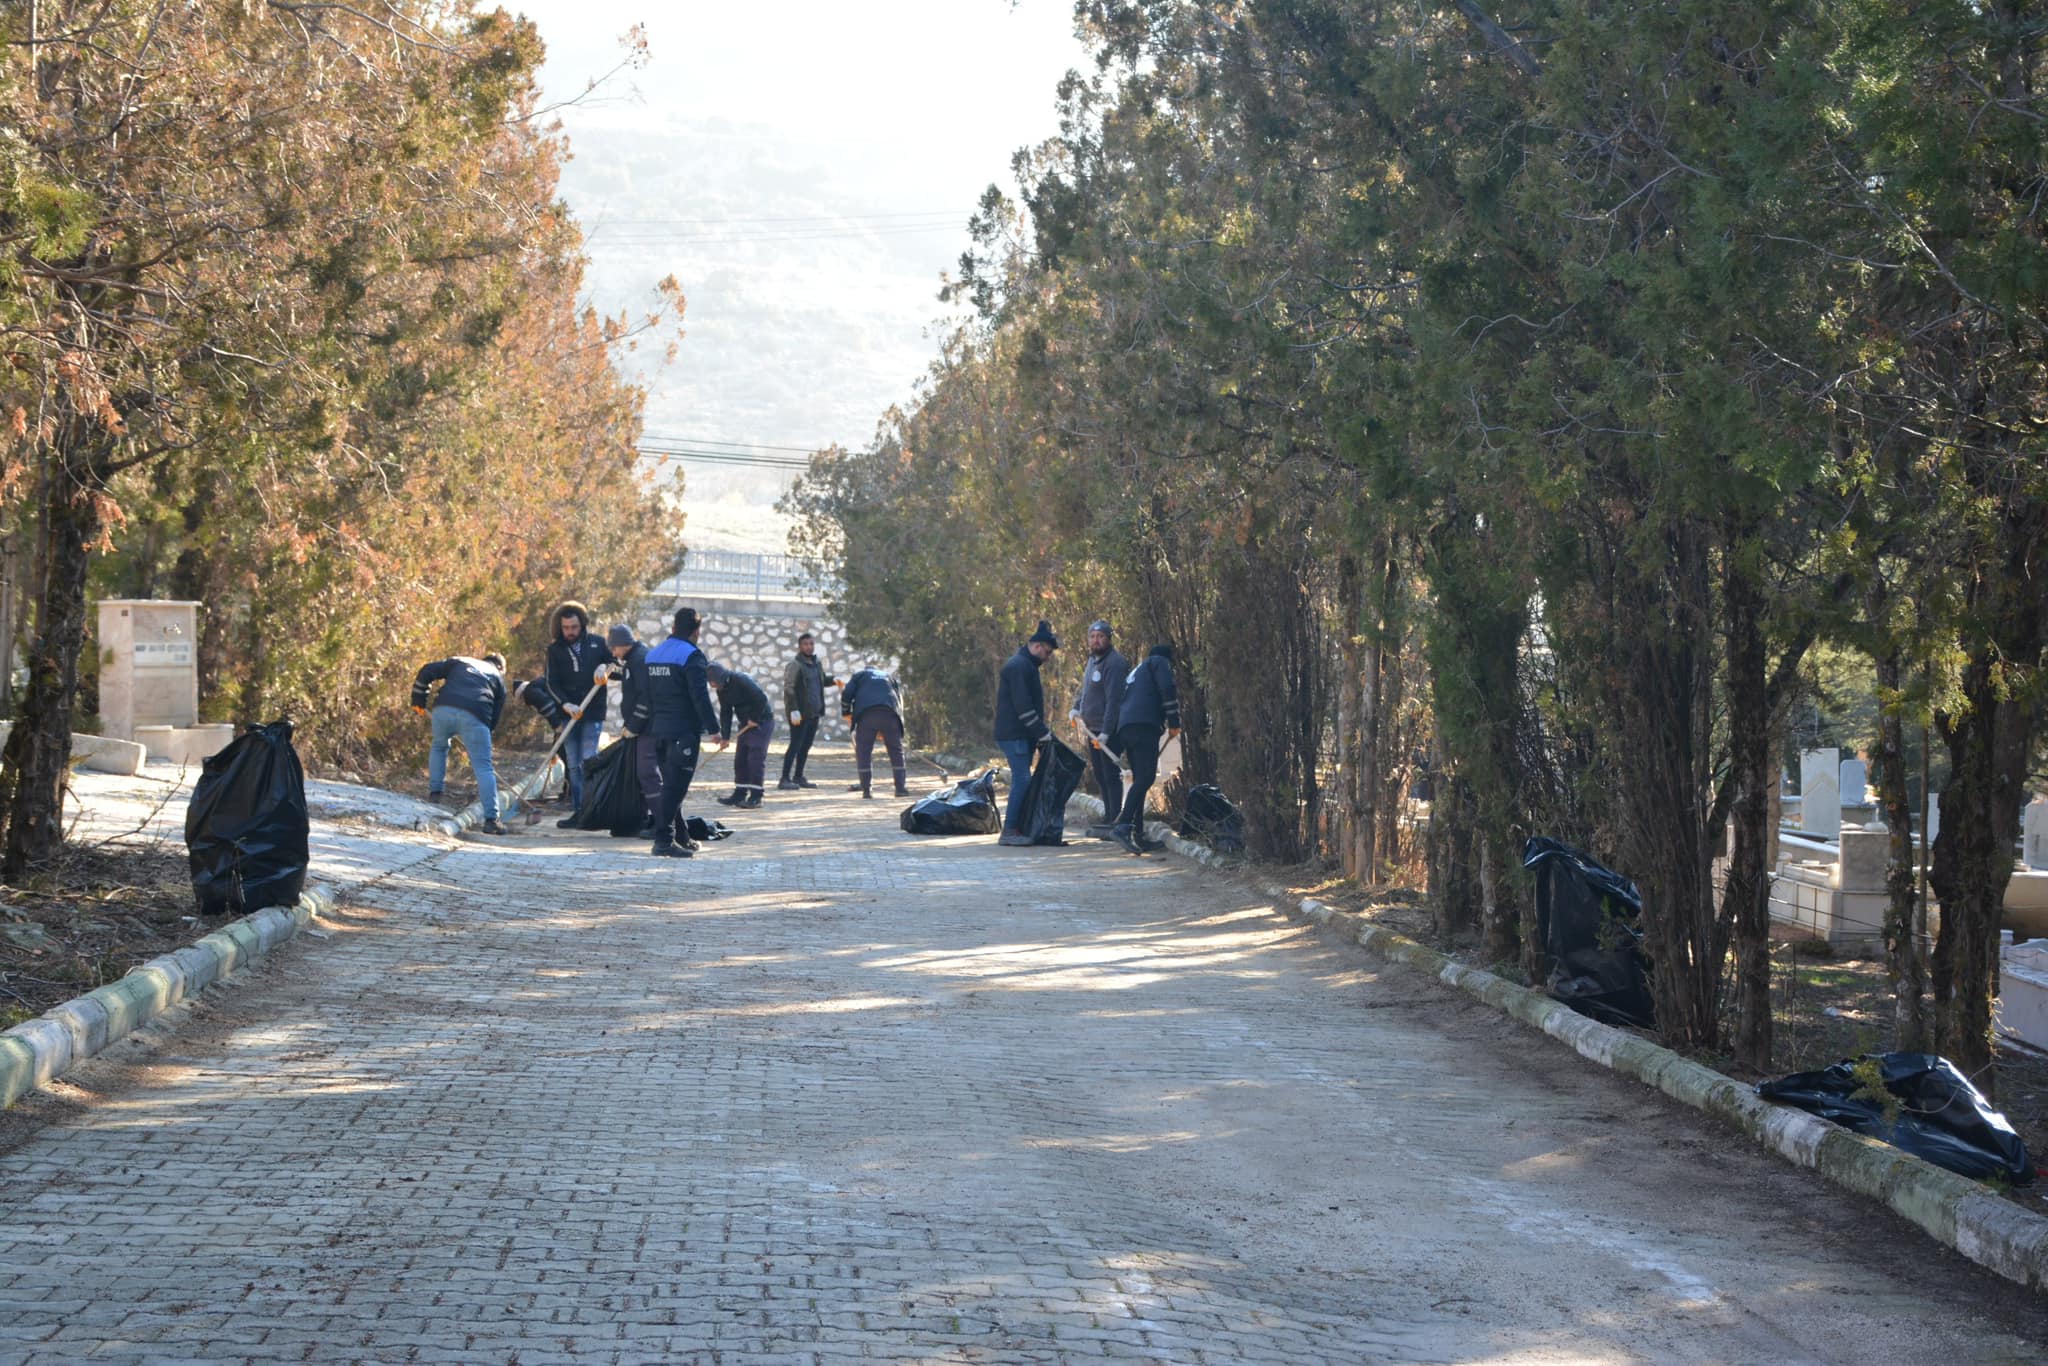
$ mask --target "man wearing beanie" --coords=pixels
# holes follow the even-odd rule
[[[1130,665],[1114,647],[1111,623],[1099,619],[1088,628],[1089,657],[1083,677],[1082,688],[1070,712],[1070,719],[1092,737],[1086,751],[1104,807],[1104,820],[1087,831],[1096,838],[1109,839],[1121,807],[1123,792],[1121,772],[1114,758],[1091,740],[1106,737],[1109,718],[1115,714],[1122,698]]]
[[[656,856],[691,857],[698,847],[689,837],[680,810],[697,765],[702,736],[718,731],[718,719],[706,686],[707,661],[694,644],[702,625],[695,610],[684,606],[675,613],[671,635],[648,653],[646,664],[651,704],[651,734],[656,737],[661,768],[661,798],[656,819],[652,852]]]
[[[1131,767],[1131,786],[1111,837],[1133,855],[1156,851],[1159,846],[1144,837],[1145,801],[1156,778],[1162,737],[1180,735],[1180,717],[1170,644],[1155,644],[1146,659],[1129,673],[1119,707],[1109,720],[1108,749],[1128,756]]]
[[[1034,841],[1020,827],[1034,749],[1051,743],[1053,733],[1045,717],[1041,667],[1059,645],[1048,621],[1040,620],[1036,631],[1003,666],[999,677],[994,736],[1010,767],[1011,777],[1004,828],[998,843],[1008,846],[1030,846]]]
[[[767,751],[774,732],[774,715],[768,696],[749,675],[733,671],[715,661],[707,666],[707,677],[719,700],[719,750],[734,739],[733,724],[735,717],[743,723],[738,734],[734,763],[735,784],[732,793],[716,799],[721,805],[749,809],[761,806]]]
[[[657,742],[651,733],[652,703],[646,672],[648,650],[627,624],[614,624],[607,633],[607,643],[616,662],[612,676],[621,682],[622,741],[633,746],[633,760],[642,792],[645,811],[643,837],[652,837],[660,802],[661,772]]]

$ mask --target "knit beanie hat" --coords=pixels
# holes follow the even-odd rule
[[[1055,649],[1059,648],[1059,642],[1052,630],[1048,621],[1041,619],[1038,623],[1037,630],[1030,638],[1029,643],[1043,643]]]
[[[1105,619],[1098,619],[1090,624],[1088,629],[1090,633],[1098,631],[1113,638],[1113,630],[1110,622]]]
[[[609,646],[623,646],[630,647],[636,643],[636,637],[631,627],[622,623],[610,627],[607,634],[607,642]]]
[[[707,666],[707,677],[709,682],[715,686],[723,683],[731,673],[725,665],[715,662],[709,662]]]

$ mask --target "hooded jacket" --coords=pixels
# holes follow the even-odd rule
[[[1123,731],[1136,725],[1164,730],[1180,728],[1180,714],[1170,646],[1155,646],[1144,660],[1128,674],[1119,709],[1110,720],[1109,738],[1120,753],[1123,747],[1116,737]]]
[[[696,741],[702,736],[718,732],[718,716],[707,687],[707,660],[698,648],[680,636],[671,635],[648,652],[645,668],[648,677],[652,725],[647,733],[659,739]]]
[[[550,614],[551,641],[546,651],[546,679],[548,688],[558,704],[565,709],[580,704],[594,686],[594,672],[599,665],[611,663],[611,655],[602,633],[593,629],[591,614],[580,602],[565,601]],[[599,689],[585,710],[583,720],[592,724],[601,723],[606,714],[607,690]],[[571,614],[579,616],[583,623],[581,633],[573,643],[564,636],[561,622]]]
[[[546,687],[544,678],[514,685],[511,691],[513,696],[523,701],[534,710],[549,727],[560,727],[570,719]]]
[[[1037,743],[1052,735],[1045,717],[1040,661],[1031,654],[1027,646],[1021,646],[1003,666],[999,678],[994,730],[996,741],[1026,741]]]
[[[773,730],[773,714],[769,700],[764,690],[747,674],[729,671],[724,681],[715,689],[719,704],[719,718],[718,731],[722,738],[731,738],[735,716],[741,723],[751,722],[764,731]]]
[[[613,677],[620,679],[621,727],[637,736],[648,736],[652,718],[652,700],[647,673],[648,647],[642,642],[636,641],[622,660],[615,660]]]
[[[841,689],[840,710],[842,717],[856,719],[865,712],[878,707],[887,709],[901,718],[900,698],[897,688],[887,676],[873,669],[862,669],[850,677]]]
[[[1130,664],[1113,646],[1100,656],[1091,655],[1086,663],[1082,687],[1073,704],[1087,729],[1098,735],[1108,735],[1107,724],[1116,714],[1123,695]]]
[[[506,693],[503,675],[495,666],[483,660],[470,657],[451,657],[424,666],[417,672],[411,694],[412,706],[427,707],[431,685],[439,681],[441,688],[431,705],[452,707],[478,717],[490,728],[495,729],[502,714]]]

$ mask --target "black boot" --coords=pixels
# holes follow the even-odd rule
[[[1136,856],[1142,856],[1144,850],[1138,843],[1132,832],[1132,827],[1120,824],[1113,829],[1112,839],[1129,853]]]
[[[789,791],[800,790],[803,785],[797,781],[785,776],[778,784],[778,791]]]
[[[736,790],[728,794],[720,796],[715,799],[718,804],[730,807],[743,805],[744,799],[741,793]]]
[[[659,857],[688,858],[693,856],[694,850],[689,846],[676,844],[671,840],[657,839],[651,849],[652,855]]]
[[[757,809],[762,805],[763,797],[759,791],[749,791],[742,800],[734,805],[742,809]]]
[[[814,789],[819,785],[810,780],[801,773],[797,773],[795,780],[796,786],[802,789]]]

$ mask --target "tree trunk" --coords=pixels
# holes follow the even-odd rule
[[[1476,804],[1463,778],[1440,775],[1435,790],[1428,836],[1430,873],[1429,890],[1437,938],[1446,942],[1468,936],[1479,924],[1480,899],[1474,842]]]
[[[1364,669],[1367,652],[1363,630],[1363,590],[1358,557],[1348,553],[1340,558],[1338,598],[1341,633],[1339,645],[1341,679],[1338,700],[1338,744],[1343,777],[1340,818],[1335,824],[1334,840],[1342,873],[1364,884],[1369,857],[1363,832],[1371,816],[1362,799],[1362,769],[1367,760],[1362,715],[1365,705]]]
[[[1752,580],[1729,558],[1724,568],[1724,599],[1727,615],[1727,697],[1731,776],[1735,797],[1728,817],[1733,831],[1723,894],[1722,919],[1733,930],[1737,1007],[1733,1052],[1741,1065],[1760,1072],[1770,1070],[1773,1048],[1769,911],[1770,867],[1771,706],[1766,645],[1762,625],[1764,602]]]
[[[36,629],[26,648],[28,679],[20,695],[14,726],[0,761],[0,805],[6,824],[4,852],[0,852],[0,880],[15,882],[32,867],[57,855],[62,844],[64,796],[71,750],[70,739],[81,655],[85,647],[86,591],[89,547],[100,538],[99,484],[90,474],[73,475],[60,465],[61,477],[52,479],[44,509],[47,555],[37,600]]]
[[[1900,702],[1905,669],[1899,651],[1893,646],[1881,652],[1875,660],[1880,706],[1875,770],[1878,793],[1890,835],[1885,928],[1888,973],[1894,987],[1894,1012],[1898,1049],[1924,1052],[1931,1044],[1926,1015],[1926,955],[1918,932],[1915,824],[1909,793]]]

